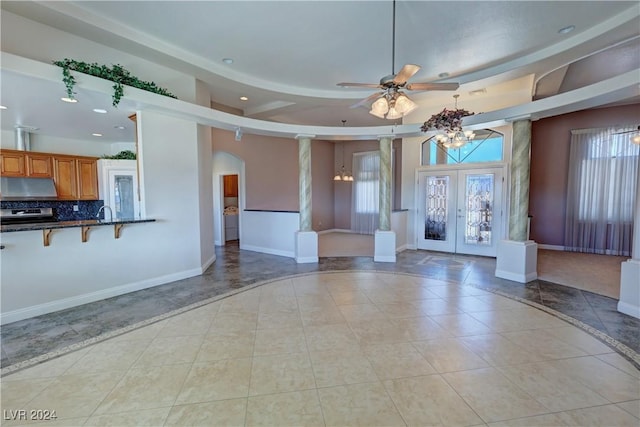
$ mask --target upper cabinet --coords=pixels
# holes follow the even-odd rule
[[[25,153],[27,176],[34,177],[50,178],[53,177],[53,164],[51,155],[44,153]]]
[[[97,158],[93,157],[76,156],[48,153],[13,150],[0,150],[1,176],[53,178],[56,188],[59,200],[99,200],[97,169]]]
[[[20,151],[4,151],[4,150],[0,152],[0,174],[3,176],[18,177],[22,177],[26,176],[25,157],[25,153]]]
[[[224,193],[224,197],[238,197],[238,175],[224,175],[223,177]]]

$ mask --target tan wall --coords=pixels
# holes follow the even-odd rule
[[[529,211],[532,216],[530,237],[538,243],[552,245],[563,245],[564,240],[567,190],[567,178],[569,162],[570,133],[571,129],[593,128],[620,125],[640,125],[640,104],[615,107],[581,111],[532,122],[531,174],[530,197]]]
[[[246,209],[285,211],[299,211],[298,164],[298,141],[294,139],[281,138],[244,134],[241,141],[235,141],[233,132],[219,129],[212,129],[212,140],[213,150],[231,153],[245,162]],[[326,141],[312,140],[312,213],[313,229],[317,231],[333,228],[333,209],[334,204],[333,185],[333,143]]]

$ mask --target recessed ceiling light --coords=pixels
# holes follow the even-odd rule
[[[74,98],[62,97],[61,100],[65,102],[72,103],[77,103],[78,101]]]
[[[445,72],[443,72],[439,74],[438,77],[441,78],[445,78],[449,76],[449,73]]]
[[[4,110],[8,108],[7,107],[3,105],[0,105],[0,110]]]
[[[245,96],[241,96],[240,99],[242,101],[247,101],[248,99],[249,98]]]
[[[558,31],[559,34],[565,34],[569,33],[575,29],[575,26],[573,25],[569,25],[571,26],[564,27],[559,30]]]
[[[92,133],[92,136],[99,137],[104,136],[100,133]]]
[[[107,112],[107,110],[103,109],[96,108],[92,110],[94,111],[94,112],[102,114],[106,114]]]
[[[222,61],[226,64],[232,64],[234,62],[232,58],[223,58]]]
[[[123,130],[126,128],[123,126],[114,126],[115,129]]]

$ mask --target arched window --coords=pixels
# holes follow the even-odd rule
[[[458,149],[446,148],[437,142],[435,135],[422,143],[422,158],[421,165],[425,166],[429,165],[470,163],[495,162],[503,160],[503,151],[504,135],[498,132],[490,129],[476,130],[473,141]]]

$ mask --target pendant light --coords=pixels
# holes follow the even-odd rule
[[[353,181],[353,177],[350,173],[346,172],[346,170],[344,164],[344,142],[341,142],[342,148],[342,164],[341,169],[337,172],[336,173],[333,179],[334,182],[341,181],[347,182],[351,182]],[[342,121],[343,127],[346,125],[346,121],[344,118]]]

